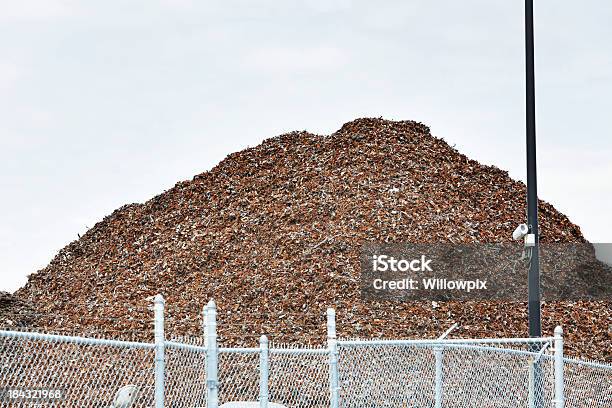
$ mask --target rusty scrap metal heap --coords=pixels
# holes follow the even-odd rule
[[[273,340],[294,343],[323,342],[325,334],[325,308],[336,307],[340,337],[435,338],[455,321],[461,324],[454,336],[491,337],[525,336],[527,332],[526,303],[504,302],[387,302],[361,299],[359,288],[359,253],[362,242],[509,242],[514,227],[525,220],[525,184],[512,180],[505,171],[473,161],[431,134],[428,127],[416,122],[358,118],[328,137],[297,131],[266,140],[261,145],[232,154],[211,170],[182,183],[142,204],[125,205],[103,219],[78,240],[63,248],[47,267],[32,275],[16,296],[36,307],[38,327],[84,333],[138,333],[148,339],[151,335],[150,296],[161,292],[167,299],[167,330],[171,335],[200,334],[202,307],[213,297],[219,306],[219,329],[222,343],[254,345],[259,334],[268,333]],[[543,332],[550,335],[555,324],[564,325],[569,354],[611,361],[610,301],[560,301],[543,304]],[[548,203],[540,201],[541,242],[585,242],[579,228]]]

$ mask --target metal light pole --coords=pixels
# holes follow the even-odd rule
[[[526,134],[527,156],[527,222],[530,234],[535,234],[535,245],[531,249],[531,255],[528,278],[528,301],[529,333],[530,337],[541,337],[540,275],[539,262],[538,202],[537,190],[536,157],[535,118],[535,85],[534,62],[534,35],[533,12],[533,0],[525,0],[525,45],[526,67]]]
[[[528,304],[529,336],[534,337],[541,337],[541,315],[540,292],[538,209],[536,162],[535,110],[534,36],[533,9],[533,0],[525,0],[525,45],[526,67],[526,134],[527,166],[527,217],[528,233],[533,236],[530,249],[530,259],[528,277]],[[530,385],[530,407],[537,408],[543,408],[545,399],[542,378],[542,369],[539,361],[531,361],[530,376],[533,381]]]

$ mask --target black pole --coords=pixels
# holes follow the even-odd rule
[[[530,233],[534,235],[534,245],[531,250],[528,278],[528,307],[529,333],[530,337],[541,337],[541,319],[539,255],[538,207],[536,161],[535,96],[534,45],[533,0],[525,0],[525,44],[526,66],[526,131],[527,163],[527,221]],[[545,399],[540,362],[534,363],[533,368],[533,402],[535,408],[543,408]],[[536,349],[539,345],[533,344]]]
[[[534,62],[534,35],[533,12],[533,0],[525,0],[525,44],[526,66],[526,134],[527,156],[527,218],[530,233],[535,235],[535,245],[532,249],[528,278],[528,293],[529,335],[533,337],[541,337],[540,283],[539,272],[539,242],[538,219],[538,207],[536,161],[535,111],[535,85]]]

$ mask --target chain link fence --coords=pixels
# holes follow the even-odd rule
[[[259,365],[259,349],[221,349],[219,355],[219,404],[234,401],[258,401],[260,388],[259,383],[260,372]]]
[[[566,407],[595,407],[599,408],[608,407],[612,407],[612,365],[565,358],[564,363],[565,395]]]
[[[464,344],[453,344],[451,340],[437,342],[407,341],[353,341],[339,342],[340,401],[342,406],[353,407],[505,407],[553,406],[554,394],[554,368],[551,363],[545,365],[538,352],[530,351],[531,345],[528,341],[513,343],[481,343],[476,339]]]
[[[325,348],[302,347],[298,348],[281,346],[270,348],[270,372],[269,381],[270,401],[280,403],[288,407],[329,407],[329,351]]]
[[[165,344],[165,406],[178,408],[197,407],[206,407],[206,350],[203,338],[179,338]]]
[[[150,344],[23,332],[14,332],[0,331],[0,407],[33,407],[38,403],[44,406],[79,408],[90,407],[108,407],[112,402],[114,394],[122,387],[128,384],[136,386],[136,392],[133,398],[135,406],[152,406],[153,400],[154,345]]]
[[[165,339],[163,331],[163,299],[157,297],[155,342],[148,343],[0,330],[0,407],[91,407],[110,408],[149,407],[162,408],[205,407],[214,408],[235,401],[254,401],[264,408],[273,402],[288,407],[357,407],[431,407],[435,408],[492,407],[562,408],[579,407],[608,408],[612,406],[612,365],[563,358],[561,331],[557,330],[554,337],[533,339],[448,339],[443,337],[432,340],[336,340],[334,311],[328,310],[328,344],[320,347],[303,347],[269,344],[263,335],[258,347],[246,348],[218,347],[216,339],[216,309],[213,302],[207,306],[205,337]]]

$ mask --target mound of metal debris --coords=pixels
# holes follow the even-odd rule
[[[12,294],[5,292],[0,292],[0,328],[5,328],[9,329],[14,328],[21,328],[30,326],[36,322],[36,318],[37,316],[30,303],[23,300]]]
[[[360,248],[364,242],[402,242],[491,243],[508,242],[516,225],[525,220],[525,186],[498,168],[478,164],[431,134],[427,126],[416,122],[358,118],[327,137],[297,131],[269,139],[258,146],[230,155],[213,169],[181,183],[143,204],[126,205],[103,219],[78,240],[63,248],[47,267],[34,274],[16,296],[34,305],[39,317],[34,324],[49,330],[85,333],[150,333],[151,317],[149,297],[160,292],[166,297],[168,333],[178,335],[201,333],[201,309],[211,297],[219,304],[220,335],[223,343],[255,345],[260,334],[267,333],[276,342],[322,342],[326,307],[336,307],[340,337],[435,338],[456,321],[461,326],[452,335],[466,337],[501,337],[527,335],[525,303],[482,301],[450,302],[425,301],[401,302],[365,299],[359,294]],[[568,354],[611,361],[611,301],[563,301],[543,304],[543,328],[550,335],[556,324],[564,326]],[[585,242],[579,228],[543,200],[539,205],[542,242]]]

